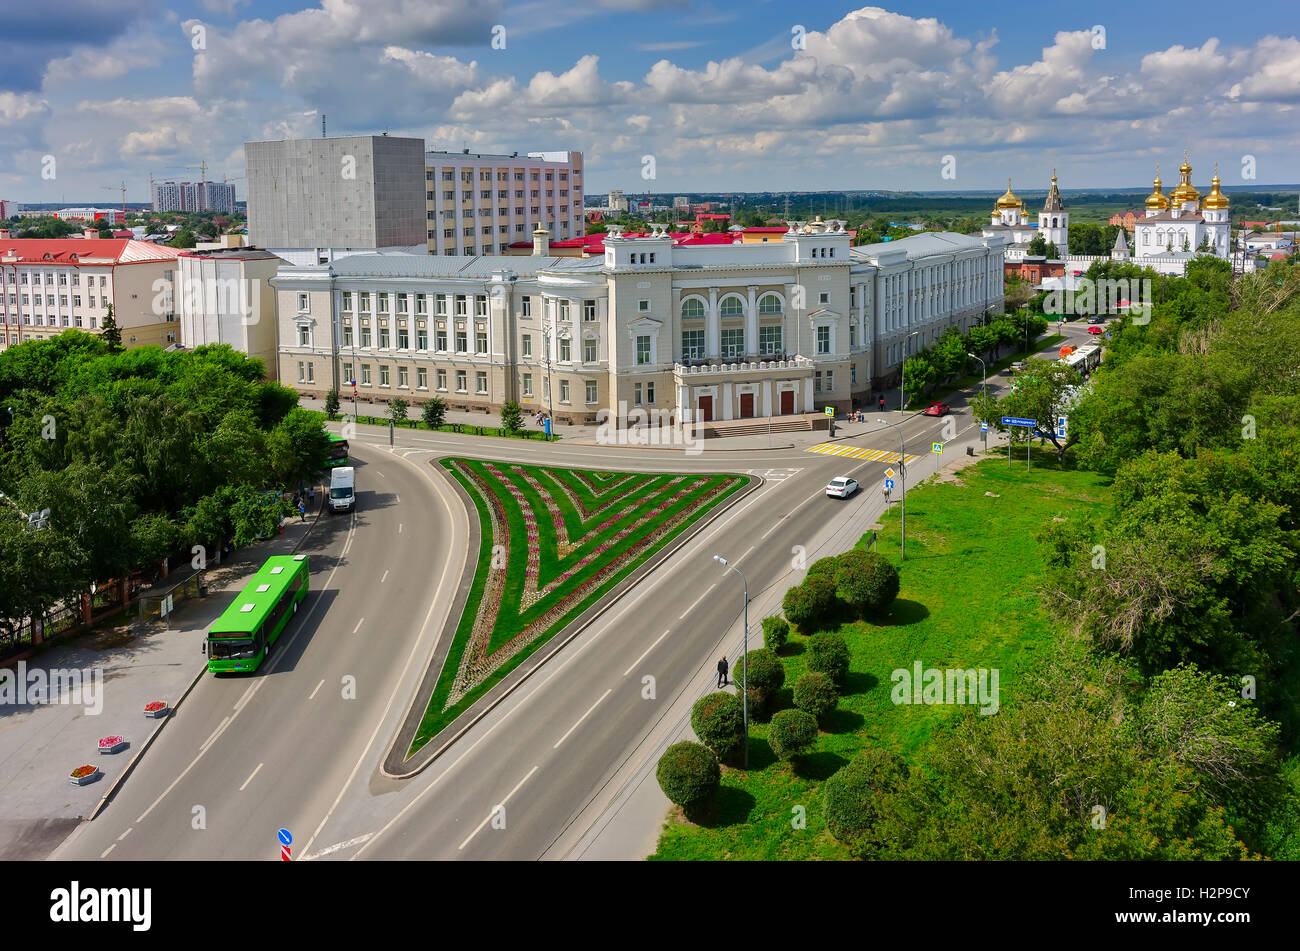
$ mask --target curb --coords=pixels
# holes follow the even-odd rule
[[[174,718],[181,705],[207,672],[206,663],[197,673],[170,709],[168,715],[161,721],[124,768],[87,817],[85,821],[93,821],[108,804],[118,789],[123,784],[139,761],[170,720]],[[292,549],[291,554],[296,554],[310,535],[319,520],[324,508],[326,494],[322,492],[321,505],[307,530]]]
[[[559,632],[492,687],[468,709],[435,736],[410,759],[399,759],[393,765],[424,759],[401,772],[390,771],[389,766],[396,756],[400,757],[404,736],[407,749],[419,726],[419,720],[411,721],[422,700],[426,709],[441,676],[446,655],[435,672],[432,663],[427,667],[411,703],[401,721],[396,735],[379,766],[379,773],[386,778],[401,780],[413,778],[434,762],[566,646],[621,600],[635,585],[729,509],[765,484],[763,477],[742,473],[721,473],[750,479],[748,484],[686,532],[674,539],[672,544],[658,552],[621,581],[573,622],[569,633]],[[452,616],[448,617],[446,624],[455,624],[449,632],[444,628],[449,650],[465,604],[457,613],[454,600]],[[468,578],[461,578],[461,589],[466,595],[473,582],[473,570]],[[437,739],[448,734],[447,739],[427,753]],[[464,495],[463,487],[453,479],[459,495]],[[430,461],[430,466],[440,462],[442,458]]]

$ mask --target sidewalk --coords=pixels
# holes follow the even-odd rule
[[[269,555],[293,552],[305,541],[320,511],[303,521],[296,517],[285,521],[282,534],[236,553],[205,572],[208,597],[186,601],[173,612],[169,624],[151,623],[143,633],[136,628],[136,615],[130,612],[123,621],[60,642],[25,662],[29,681],[35,671],[61,671],[63,677],[76,676],[88,688],[102,677],[93,694],[86,689],[79,698],[65,689],[59,702],[0,703],[0,860],[42,859],[54,849],[78,823],[90,815],[167,720],[145,718],[143,707],[158,699],[175,708],[206,672],[206,659],[201,650],[208,625],[226,608],[232,596]],[[82,788],[69,783],[69,773],[79,765],[97,765],[104,775]],[[98,753],[98,739],[120,734],[129,744],[125,750],[109,755]],[[5,665],[17,677],[17,664]],[[326,493],[317,492],[322,507]]]
[[[696,739],[689,724],[690,710],[696,699],[714,690],[712,669],[703,670],[698,690],[687,691],[630,757],[609,784],[617,790],[612,800],[591,816],[589,826],[563,857],[583,861],[640,860],[654,853],[662,829],[672,807],[657,783],[655,774],[659,757],[672,742]],[[942,456],[927,453],[908,466],[908,487],[919,485],[937,473],[944,479],[967,465],[998,456],[995,448],[986,456],[980,456],[980,433],[977,427],[947,445]],[[807,563],[850,549],[883,515],[886,505],[878,493],[867,492],[868,502],[845,523],[826,527],[807,552]],[[760,618],[780,612],[785,590],[802,579],[793,570],[755,594],[750,603],[750,650],[762,645]],[[743,621],[738,617],[724,642],[726,656],[735,658],[741,651]],[[975,457],[966,456],[966,446],[975,446]]]

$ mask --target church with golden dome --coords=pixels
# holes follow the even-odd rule
[[[1183,163],[1179,168],[1180,181],[1167,196],[1164,192],[1158,164],[1152,192],[1145,201],[1145,215],[1135,223],[1131,258],[1135,263],[1152,268],[1162,273],[1182,274],[1188,261],[1201,254],[1210,254],[1227,259],[1231,255],[1229,200],[1222,191],[1217,166],[1208,193],[1203,196],[1191,182],[1191,168],[1185,151]]]
[[[1055,245],[1060,256],[1067,254],[1069,213],[1064,209],[1054,169],[1050,189],[1036,222],[1031,220],[1024,203],[1012,190],[1010,178],[1005,193],[997,199],[988,223],[982,229],[982,237],[1004,236],[1006,240],[1005,260],[1011,262],[1022,260],[1028,250],[1028,245],[1039,234],[1050,244]]]

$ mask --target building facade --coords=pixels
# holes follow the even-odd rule
[[[158,345],[165,347],[179,342],[179,325],[164,289],[175,279],[177,249],[134,240],[104,239],[12,239],[0,231],[0,318],[3,322],[0,349],[34,339],[47,339],[73,327],[89,331],[101,330],[110,307],[124,346]]]
[[[226,344],[243,353],[262,360],[269,378],[275,379],[278,371],[275,307],[275,293],[270,281],[284,260],[269,252],[258,248],[232,247],[226,248],[183,250],[178,253],[173,305],[178,318],[181,345],[191,349],[198,346]]]
[[[428,254],[446,256],[504,255],[512,242],[525,241],[539,225],[550,232],[552,240],[563,240],[584,233],[583,188],[583,161],[581,152],[530,152],[526,156],[471,153],[467,150],[460,152],[429,151],[425,155],[425,192]]]
[[[235,188],[233,184],[214,182],[193,182],[153,181],[151,185],[151,196],[152,210],[164,212],[232,211],[236,208]]]
[[[496,412],[507,399],[567,422],[594,421],[601,410],[658,409],[688,419],[728,420],[813,412],[831,405],[841,412],[867,402],[873,389],[892,384],[906,355],[932,343],[951,325],[966,330],[990,312],[1002,312],[1002,241],[939,232],[852,249],[849,232],[817,222],[790,228],[780,243],[679,245],[661,227],[642,237],[605,236],[603,256],[551,257],[541,239],[533,256],[458,257],[360,254],[322,265],[282,267],[272,282],[276,287],[281,381],[307,395],[320,396],[332,389],[370,401],[445,399],[452,408]]]
[[[304,263],[328,262],[346,251],[396,247],[424,250],[426,242],[424,186],[424,140],[376,135],[245,143],[249,244]]]
[[[1059,256],[1068,254],[1068,235],[1069,213],[1065,210],[1059,191],[1054,169],[1049,192],[1035,223],[1028,214],[1023,200],[1014,194],[1009,178],[1007,191],[997,199],[988,224],[981,229],[984,237],[1004,237],[1007,242],[1005,260],[1009,263],[1016,263],[1028,254],[1030,241],[1041,235],[1048,244],[1055,244]]]
[[[1222,192],[1216,164],[1210,192],[1203,197],[1190,181],[1191,169],[1185,154],[1180,170],[1180,182],[1167,197],[1163,192],[1158,165],[1151,195],[1145,201],[1145,216],[1135,222],[1131,258],[1134,263],[1168,274],[1184,274],[1187,262],[1201,254],[1210,254],[1227,260],[1231,254],[1229,199]]]

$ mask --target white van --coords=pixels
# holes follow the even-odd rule
[[[355,504],[355,467],[339,467],[331,470],[331,478],[329,494],[329,503],[332,512],[352,511]]]

